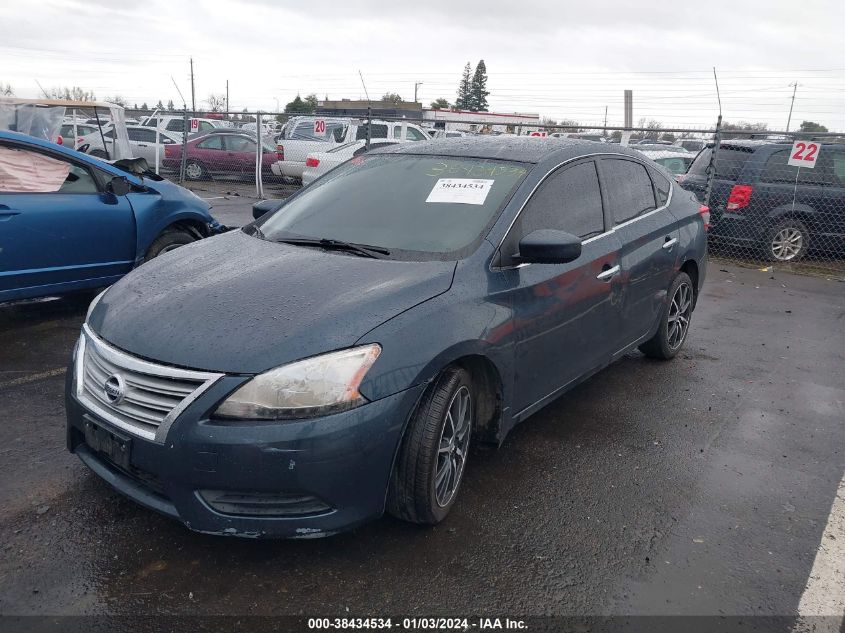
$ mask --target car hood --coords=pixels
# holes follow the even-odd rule
[[[408,262],[376,259],[264,241],[235,230],[161,255],[123,278],[107,291],[89,316],[88,325],[102,338],[125,351],[154,361],[191,368],[242,374],[258,373],[294,360],[353,345],[361,336],[396,315],[450,289],[456,262]]]

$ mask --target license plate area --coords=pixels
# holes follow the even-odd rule
[[[115,432],[93,421],[86,416],[84,420],[84,433],[85,443],[93,450],[101,454],[120,468],[128,471],[130,467],[131,441],[129,437]]]

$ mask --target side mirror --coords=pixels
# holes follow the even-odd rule
[[[117,196],[125,196],[131,191],[132,187],[129,181],[124,177],[120,176],[116,176],[108,183],[107,190]]]
[[[543,229],[531,232],[520,240],[518,260],[522,263],[544,263],[561,264],[576,260],[581,254],[582,246],[580,238],[564,231]]]
[[[285,202],[285,200],[273,199],[263,200],[255,203],[252,208],[252,214],[254,219],[260,218],[268,213],[277,211]]]

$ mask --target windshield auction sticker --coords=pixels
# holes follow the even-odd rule
[[[436,183],[426,200],[427,203],[454,203],[478,205],[483,205],[495,180],[489,179],[440,178]]]

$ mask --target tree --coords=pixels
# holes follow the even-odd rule
[[[7,84],[0,83],[0,96],[14,96],[14,91],[10,83],[5,83]]]
[[[818,123],[804,120],[801,124],[799,128],[799,132],[812,133],[825,133],[829,131],[827,127]]]
[[[489,106],[486,98],[490,93],[486,89],[486,85],[488,77],[484,60],[483,59],[478,62],[470,84],[469,109],[476,112],[487,111]]]
[[[317,110],[318,99],[315,93],[312,93],[308,95],[302,100],[309,105],[311,113]]]
[[[744,121],[740,121],[735,123],[724,122],[722,128],[722,138],[726,139],[741,138],[750,138],[756,135],[764,134],[767,130],[767,124],[762,122],[751,123]]]
[[[155,109],[162,110],[163,110],[165,106],[164,105],[160,99],[159,99],[156,105],[155,104]]]
[[[51,88],[48,94],[48,98],[80,101],[96,101],[96,97],[93,91],[88,91],[76,86],[70,88],[66,87],[55,87]]]
[[[287,113],[306,114],[312,113],[313,111],[310,104],[305,101],[298,95],[297,95],[294,100],[286,104],[284,111]]]
[[[147,111],[150,109],[147,103],[145,101],[143,104],[142,102],[141,108],[142,110]]]
[[[170,99],[167,103],[166,109],[169,111],[174,111],[175,109],[174,102],[171,100]]]
[[[438,98],[430,103],[431,109],[438,110],[445,110],[450,109],[450,105],[448,101],[444,98]]]
[[[547,117],[542,117],[540,123],[540,127],[546,131],[550,133],[556,131],[555,126],[558,126],[558,121],[554,119]]]
[[[129,105],[126,99],[120,95],[115,95],[110,97],[106,97],[104,101],[116,104],[125,108]]]
[[[207,97],[206,102],[211,112],[221,112],[225,110],[226,106],[226,99],[225,94],[219,93],[212,93]]]
[[[388,104],[395,106],[399,105],[403,102],[403,98],[399,94],[395,93],[387,93],[382,96],[381,101]]]
[[[464,68],[457,93],[455,108],[461,110],[466,110],[470,108],[471,94],[472,70],[469,62],[467,62]]]

